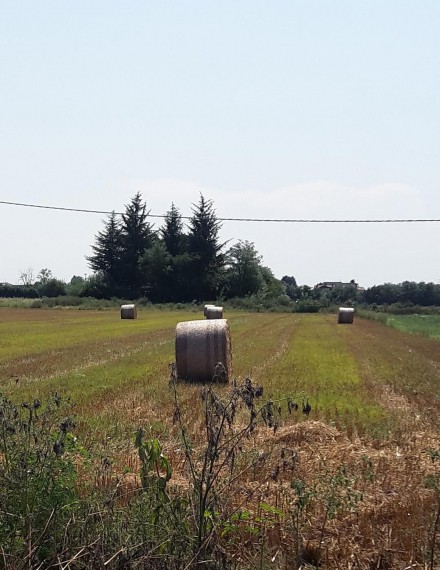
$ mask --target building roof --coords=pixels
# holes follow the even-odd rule
[[[320,289],[325,288],[332,289],[338,287],[354,287],[359,290],[359,287],[357,283],[353,280],[349,282],[333,281],[327,281],[319,283],[314,286],[315,289]]]

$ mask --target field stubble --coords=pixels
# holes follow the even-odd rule
[[[438,466],[428,451],[440,449],[437,418],[440,412],[440,352],[435,341],[401,333],[370,321],[357,319],[354,325],[337,325],[335,317],[318,315],[232,314],[230,318],[234,355],[234,375],[241,379],[250,376],[264,387],[264,398],[281,407],[281,421],[269,429],[261,424],[236,452],[244,458],[262,458],[254,469],[246,470],[224,499],[231,513],[248,512],[246,523],[236,520],[233,541],[230,535],[222,536],[223,547],[233,558],[234,540],[249,546],[248,563],[258,549],[265,568],[293,567],[300,557],[304,564],[314,562],[325,568],[415,568],[434,567],[437,529],[432,527],[440,505],[439,490],[425,484],[438,478]],[[179,431],[173,419],[174,404],[168,384],[168,364],[173,361],[175,323],[195,315],[179,313],[141,313],[137,323],[120,323],[115,312],[66,315],[59,311],[30,312],[33,322],[9,310],[7,317],[0,311],[0,380],[3,392],[15,399],[41,398],[56,390],[70,396],[76,403],[80,441],[111,459],[111,467],[96,477],[95,484],[104,489],[118,480],[119,490],[127,502],[139,484],[139,461],[130,441],[134,430],[141,425],[150,438],[159,436],[174,468],[172,482],[180,492],[189,488],[188,471]],[[182,419],[195,450],[202,454],[206,440],[199,386],[177,384]],[[299,406],[299,410],[287,413],[286,398],[291,397]],[[308,399],[312,407],[310,415],[301,413],[302,404]],[[228,387],[218,387],[219,396],[226,396]],[[241,414],[234,429],[240,429]]]

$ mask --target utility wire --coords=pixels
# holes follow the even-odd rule
[[[257,222],[288,223],[429,223],[440,222],[440,219],[292,219],[254,218],[218,217],[218,221]],[[4,201],[0,200],[0,204],[25,207],[72,212],[100,214],[109,215],[113,213],[117,215],[123,215],[123,212],[116,212],[96,210],[73,208],[50,206]],[[166,214],[154,214],[148,213],[148,217],[155,218],[165,218]],[[181,216],[182,219],[191,219],[191,216]]]

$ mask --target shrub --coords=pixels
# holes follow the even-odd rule
[[[283,295],[279,295],[277,299],[277,303],[282,306],[288,306],[291,304],[291,300],[289,296],[286,294],[281,294]]]
[[[36,287],[40,295],[40,296],[51,297],[55,297],[63,295],[66,295],[66,284],[62,281],[55,278],[51,278],[43,282],[37,282]]]
[[[19,407],[5,397],[0,396],[0,487],[2,491],[0,497],[0,544],[9,557],[15,559],[23,559],[27,562],[26,567],[32,568],[34,560],[42,562],[49,559],[56,553],[58,544],[61,540],[73,505],[77,499],[76,483],[76,473],[71,452],[75,446],[75,439],[71,431],[74,426],[73,418],[64,416],[66,407],[59,396],[55,394],[44,407],[37,398],[32,402],[25,402]]]
[[[322,304],[317,301],[309,300],[303,300],[305,301],[301,301],[297,302],[294,308],[294,312],[303,313],[317,313],[321,310],[321,305]]]
[[[11,298],[35,298],[39,297],[39,292],[35,286],[14,285],[7,283],[0,283],[0,297]]]

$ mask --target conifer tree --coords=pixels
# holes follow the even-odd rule
[[[138,192],[126,207],[126,211],[122,216],[122,247],[121,266],[123,274],[124,286],[123,290],[125,295],[134,300],[146,292],[143,290],[144,280],[143,272],[140,266],[140,260],[147,249],[153,245],[155,239],[155,235],[152,224],[147,221],[149,212],[147,210],[146,203],[142,201],[141,194]]]
[[[95,243],[92,247],[93,254],[90,256],[86,256],[89,266],[93,270],[100,273],[103,277],[105,282],[115,295],[121,273],[122,237],[121,225],[114,211],[108,217],[107,221],[104,222],[104,229],[95,236]]]
[[[185,236],[183,230],[183,224],[181,215],[179,209],[172,202],[170,209],[166,214],[163,227],[160,230],[160,234],[168,251],[171,256],[176,256],[182,254],[184,251],[185,243]]]
[[[200,199],[197,205],[193,205],[193,214],[190,221],[190,230],[188,239],[189,243],[189,251],[192,257],[193,273],[194,278],[192,284],[195,298],[199,300],[214,299],[217,293],[221,274],[225,261],[225,256],[220,252],[225,244],[219,243],[218,235],[221,228],[221,223],[218,219],[214,208],[212,200],[206,200],[201,193]]]

